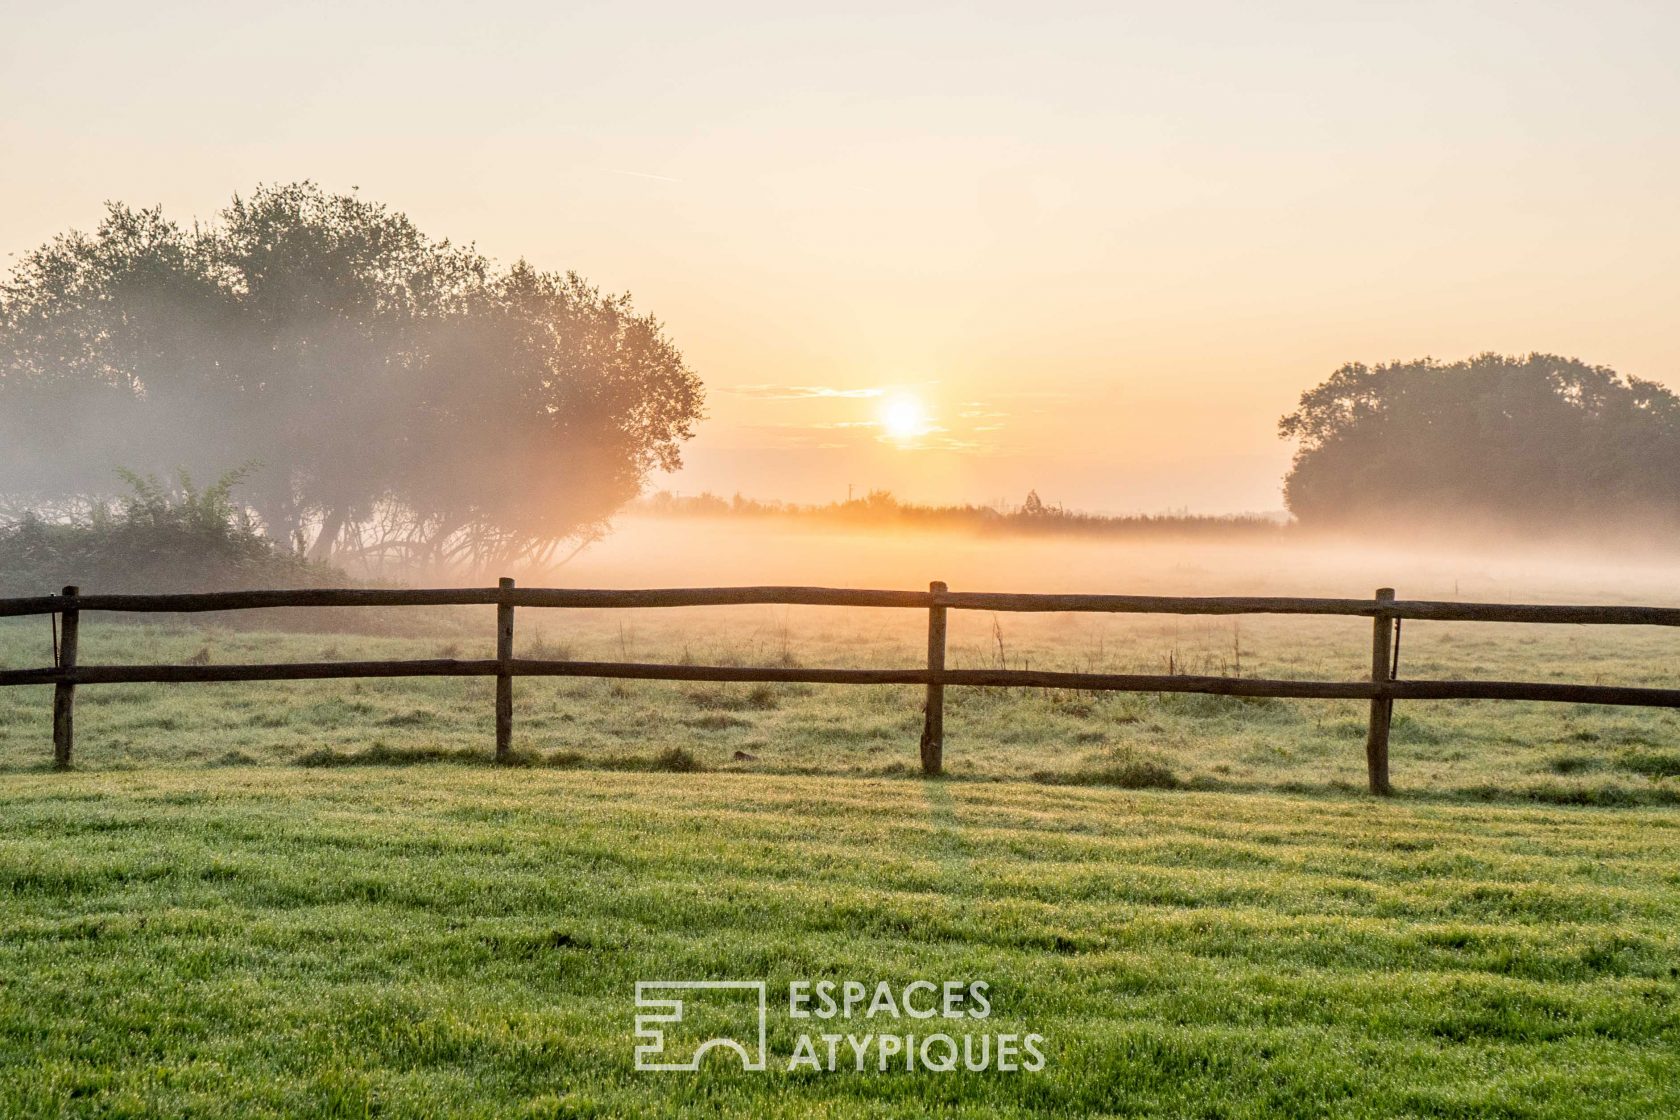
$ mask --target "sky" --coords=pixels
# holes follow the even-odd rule
[[[1290,454],[1275,427],[1302,392],[1344,363],[1536,350],[1571,355],[1680,388],[1680,191],[1680,5],[1661,2],[912,4],[436,4],[0,3],[0,253],[18,257],[60,231],[94,226],[108,198],[202,219],[254,184],[305,179],[391,204],[429,233],[548,269],[573,270],[658,316],[708,387],[708,416],[665,488],[813,502],[881,488],[917,501],[1019,502],[1029,488],[1072,507],[1113,512],[1275,511]]]

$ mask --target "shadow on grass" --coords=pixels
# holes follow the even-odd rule
[[[1125,789],[1177,790],[1188,785],[1163,763],[1151,760],[1126,760],[1108,764],[1062,771],[1034,771],[1030,777],[1039,784],[1089,786],[1104,786]]]
[[[1488,784],[1460,788],[1452,792],[1464,799],[1502,803],[1530,803],[1556,805],[1600,807],[1673,806],[1680,805],[1680,787],[1665,783],[1642,788],[1632,788],[1614,783],[1586,784],[1542,783],[1519,787],[1504,788]]]
[[[294,759],[295,765],[308,768],[423,765],[440,763],[481,767],[498,766],[492,754],[481,750],[435,746],[417,747],[392,747],[382,743],[357,751],[340,751],[322,747]],[[617,755],[590,757],[574,751],[513,751],[503,765],[522,768],[573,768],[626,771],[691,773],[704,771],[705,767],[691,752],[679,747],[673,747],[651,757]]]
[[[1325,799],[1370,798],[1364,787],[1340,779],[1323,783],[1287,782],[1283,783],[1233,782],[1200,775],[1181,780],[1167,766],[1152,760],[1123,760],[1116,763],[1062,771],[1039,771],[1029,775],[1032,781],[1045,785],[1100,787],[1135,790],[1174,790],[1198,792],[1269,793]],[[1490,783],[1447,789],[1396,790],[1393,800],[1405,803],[1450,803],[1531,804],[1607,808],[1665,807],[1680,806],[1680,784],[1665,781],[1637,787],[1608,782],[1592,784],[1555,782],[1502,787]]]
[[[845,778],[984,783],[1027,781],[1046,786],[1196,793],[1271,794],[1325,800],[1371,799],[1362,785],[1337,779],[1320,783],[1237,781],[1198,774],[1182,778],[1158,759],[1122,757],[1064,770],[1041,770],[1019,775],[950,771],[930,779],[911,763],[896,761],[862,772],[839,773],[822,765],[712,767],[684,747],[671,747],[653,755],[589,754],[569,750],[515,750],[505,765],[513,768],[681,774],[713,771],[766,778],[831,775]],[[1634,785],[1613,782],[1546,782],[1506,786],[1489,783],[1447,788],[1400,788],[1391,799],[1398,804],[1459,804],[1548,805],[1607,809],[1680,807],[1680,782],[1661,777]],[[377,743],[362,750],[313,749],[292,761],[302,768],[393,767],[440,764],[489,769],[498,766],[488,750],[436,746],[398,747]],[[210,767],[262,766],[261,760],[236,749],[203,763]],[[32,764],[0,766],[0,773],[51,773],[50,760]],[[95,767],[100,772],[141,770],[139,764],[119,763]]]

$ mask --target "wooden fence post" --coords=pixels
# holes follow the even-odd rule
[[[74,684],[61,681],[55,685],[53,713],[54,769],[62,771],[71,769],[74,740],[73,720]],[[58,647],[57,668],[62,671],[76,668],[79,621],[79,612],[73,603],[80,590],[75,584],[63,587],[62,595],[71,600],[63,609],[61,631]]]
[[[1369,789],[1373,795],[1386,796],[1392,793],[1389,775],[1389,738],[1393,707],[1392,696],[1375,696],[1370,703],[1368,734],[1366,747]],[[1392,678],[1392,645],[1394,616],[1385,608],[1395,602],[1394,588],[1379,588],[1375,595],[1379,608],[1373,623],[1373,637],[1371,681],[1384,689]]]
[[[921,763],[924,775],[935,776],[942,774],[944,685],[936,680],[927,683],[924,725],[920,746]],[[928,671],[937,674],[944,672],[947,624],[947,608],[941,605],[934,605],[929,608],[928,631]],[[948,586],[942,581],[932,581],[928,588],[933,595],[943,594]]]
[[[503,593],[497,608],[497,652],[498,670],[496,680],[496,738],[495,761],[499,764],[508,763],[511,751],[513,710],[511,665],[514,649],[514,607]],[[515,587],[515,580],[503,576],[499,581],[499,589],[504,593]]]

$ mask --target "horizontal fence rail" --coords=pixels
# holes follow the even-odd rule
[[[1384,604],[1372,599],[1285,597],[1197,597],[877,590],[781,586],[608,590],[590,589],[480,588],[440,589],[313,589],[182,594],[47,596],[0,599],[0,617],[59,614],[68,609],[125,613],[205,613],[293,607],[396,607],[498,605],[546,608],[655,608],[740,605],[791,605],[975,610],[979,611],[1209,615],[1280,614],[1518,623],[1680,626],[1680,607],[1576,605],[1534,605],[1407,600]]]
[[[492,677],[496,679],[496,759],[509,761],[512,739],[514,677],[577,677],[729,683],[791,683],[924,686],[927,692],[921,750],[924,773],[943,771],[943,690],[947,687],[1012,687],[1370,701],[1366,764],[1371,792],[1389,794],[1388,739],[1395,700],[1515,700],[1680,708],[1680,689],[1547,682],[1401,679],[1398,675],[1398,639],[1401,620],[1602,625],[1680,626],[1680,607],[1498,604],[1395,599],[1393,589],[1381,588],[1373,599],[1285,597],[1201,597],[953,592],[937,581],[926,592],[789,586],[617,590],[521,588],[505,578],[497,588],[257,590],[195,594],[85,595],[69,586],[59,595],[0,599],[0,617],[53,616],[55,664],[44,668],[0,669],[0,686],[53,685],[54,761],[61,770],[72,765],[74,690],[81,685],[419,677]],[[1121,674],[1015,669],[946,669],[946,615],[949,610],[1217,615],[1267,614],[1359,617],[1373,620],[1372,673],[1368,680],[1334,681],[1183,675]],[[518,607],[631,609],[731,605],[791,605],[919,609],[928,611],[928,659],[925,667],[876,669],[713,666],[533,659],[514,657],[514,616]],[[319,607],[418,607],[427,606],[496,606],[497,656],[491,659],[433,659],[235,664],[80,665],[77,661],[79,618],[84,611],[176,614]]]

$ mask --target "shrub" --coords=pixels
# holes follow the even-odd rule
[[[231,472],[209,488],[199,489],[184,472],[173,486],[122,471],[133,493],[112,505],[95,505],[84,514],[50,521],[31,511],[0,531],[0,594],[44,594],[73,583],[98,592],[173,592],[343,585],[348,581],[342,572],[276,547],[231,498],[243,472]]]
[[[1156,759],[1136,756],[1130,749],[1124,749],[1091,765],[1068,771],[1041,771],[1033,774],[1033,780],[1046,784],[1067,785],[1110,786],[1127,789],[1180,789],[1186,784],[1166,765]]]
[[[691,773],[703,771],[704,767],[697,757],[684,748],[675,746],[666,749],[656,756],[651,767],[655,770],[682,773]]]
[[[1616,759],[1616,766],[1621,769],[1640,774],[1652,779],[1680,776],[1680,754],[1654,751],[1630,751]]]
[[[487,765],[493,762],[488,752],[438,746],[394,747],[379,741],[363,750],[342,752],[328,748],[320,748],[304,753],[295,759],[295,765],[308,768],[330,768],[354,766],[393,766],[438,763],[462,763],[470,765]]]
[[[701,688],[689,690],[685,695],[690,704],[703,710],[720,711],[773,710],[779,706],[779,699],[774,686],[768,683],[760,683],[743,692],[725,687]]]

